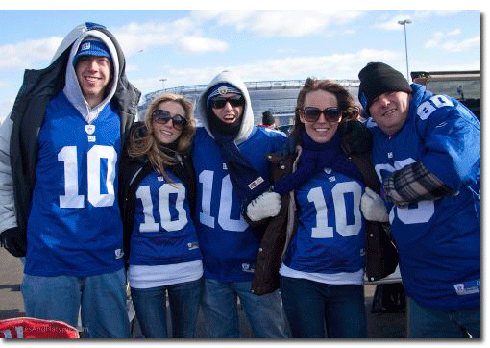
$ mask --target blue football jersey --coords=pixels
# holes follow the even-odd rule
[[[38,147],[36,169],[36,184],[33,194],[31,211],[28,222],[27,233],[28,247],[25,268],[25,273],[38,276],[55,276],[59,275],[86,276],[112,272],[123,267],[122,254],[122,223],[116,197],[118,178],[118,157],[120,149],[120,122],[119,117],[108,104],[89,125],[79,112],[69,103],[64,94],[60,93],[49,102],[37,141]]]
[[[157,265],[172,264],[202,259],[195,229],[190,214],[189,205],[186,195],[186,190],[180,179],[168,169],[167,174],[173,182],[168,184],[155,170],[146,176],[139,184],[135,192],[136,198],[134,216],[134,228],[131,237],[131,249],[129,263],[140,265]]]
[[[373,163],[381,181],[390,176],[396,171],[413,162],[420,161],[435,175],[458,192],[455,196],[447,196],[441,199],[421,201],[404,207],[388,206],[392,231],[400,252],[400,268],[407,295],[422,305],[432,308],[445,310],[450,309],[475,308],[479,306],[480,261],[480,125],[476,117],[457,101],[450,97],[441,95],[433,95],[422,86],[412,85],[414,92],[405,124],[400,132],[390,137],[384,135],[370,119],[367,123],[374,133]]]
[[[309,180],[295,191],[296,204],[299,223],[295,234],[289,244],[283,263],[287,266],[295,270],[311,273],[333,274],[343,272],[356,272],[364,267],[364,254],[365,222],[360,210],[360,200],[364,189],[364,185],[342,174],[337,173],[326,167],[323,172],[319,173]]]
[[[192,157],[198,183],[197,202],[195,221],[204,265],[204,277],[225,282],[252,281],[259,243],[251,228],[245,221],[241,213],[241,204],[236,191],[232,186],[231,178],[216,142],[209,135],[204,128],[198,128],[195,136]],[[264,128],[255,128],[250,137],[237,146],[241,152],[264,178],[269,178],[270,165],[267,159],[267,154],[280,151],[287,140],[284,134]]]

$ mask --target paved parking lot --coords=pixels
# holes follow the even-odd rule
[[[0,248],[0,319],[10,318],[24,316],[23,302],[20,290],[20,284],[22,280],[22,264],[20,260],[12,257],[2,248]],[[368,324],[368,334],[369,338],[394,338],[392,339],[404,338],[406,334],[405,323],[405,312],[395,313],[382,313],[384,312],[371,313],[372,306],[375,289],[375,285],[365,285],[365,296]],[[239,310],[240,317],[239,321],[241,334],[241,338],[249,338],[253,337],[248,323],[243,310]],[[203,329],[202,325],[204,317],[200,316],[198,327],[198,337],[203,337]]]

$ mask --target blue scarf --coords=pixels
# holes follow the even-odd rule
[[[237,189],[237,193],[241,202],[242,210],[247,208],[248,204],[262,193],[268,190],[271,186],[271,185],[267,178],[262,177],[259,173],[245,157],[240,151],[233,140],[235,136],[226,136],[215,132],[214,136],[222,156],[226,163],[229,172],[233,187]]]
[[[274,191],[281,194],[284,194],[301,186],[305,183],[312,177],[326,168],[330,168],[336,172],[346,175],[359,181],[364,182],[363,177],[356,165],[345,156],[340,147],[339,140],[340,139],[339,132],[336,132],[330,141],[325,143],[317,143],[304,132],[302,135],[302,144],[303,150],[299,159],[296,171],[291,174],[287,175],[274,184]]]

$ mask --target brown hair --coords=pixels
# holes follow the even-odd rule
[[[332,93],[336,97],[339,109],[342,113],[342,117],[341,122],[344,122],[356,119],[360,114],[360,108],[346,88],[335,82],[330,80],[319,80],[312,78],[307,78],[305,84],[299,93],[297,100],[297,105],[295,111],[295,118],[294,125],[291,131],[291,137],[297,141],[299,141],[301,135],[305,130],[305,125],[300,121],[300,116],[305,106],[306,95],[311,92],[318,90],[323,90]]]
[[[146,111],[144,118],[144,122],[147,132],[142,136],[133,132],[131,135],[128,147],[128,154],[132,157],[138,157],[146,155],[152,164],[167,181],[171,181],[165,171],[166,166],[177,164],[177,159],[167,154],[159,148],[159,141],[154,131],[152,118],[155,110],[157,110],[160,104],[169,101],[179,103],[184,108],[184,116],[187,121],[182,133],[176,141],[176,151],[182,153],[187,152],[192,143],[192,139],[196,131],[196,120],[193,115],[193,103],[183,96],[175,94],[166,93],[155,98]]]

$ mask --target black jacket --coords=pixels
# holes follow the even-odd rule
[[[33,191],[36,182],[37,138],[45,113],[48,104],[52,98],[62,90],[65,84],[65,71],[73,41],[59,57],[46,68],[38,70],[25,70],[23,83],[15,99],[11,115],[12,123],[11,146],[10,150],[14,198],[17,225],[22,236],[26,241],[27,223],[29,216]],[[112,104],[118,112],[121,120],[121,134],[125,133],[132,124],[137,113],[137,106],[141,92],[134,87],[127,79],[125,73],[125,61],[123,53],[116,39],[107,29],[98,26],[91,29],[101,31],[111,39],[117,51],[119,62],[118,80],[115,93],[111,100]]]
[[[124,143],[119,172],[119,192],[118,196],[120,208],[123,220],[123,239],[124,257],[127,265],[130,253],[130,242],[133,229],[134,219],[135,193],[140,182],[150,173],[155,170],[149,159],[145,156],[135,158],[128,156],[127,145],[132,134],[136,136],[143,136],[146,132],[146,127],[143,122],[136,122],[125,136]],[[166,168],[181,179],[186,190],[188,200],[191,211],[193,217],[196,203],[196,183],[190,153],[186,153],[178,155],[179,163]]]

